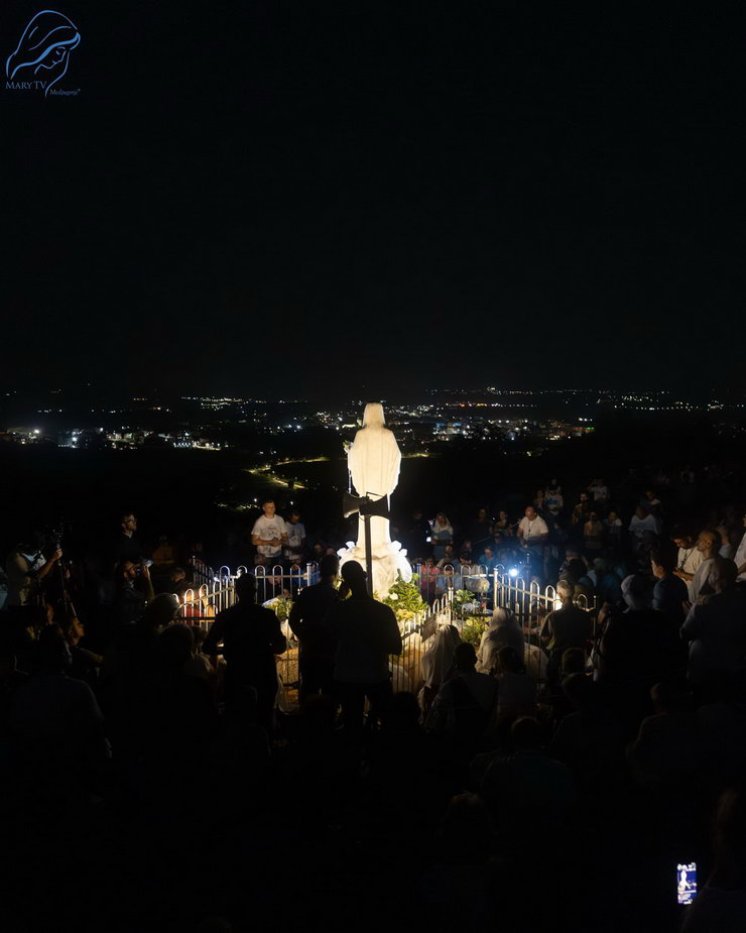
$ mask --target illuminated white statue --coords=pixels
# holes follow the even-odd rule
[[[377,500],[391,495],[397,486],[401,456],[394,434],[385,427],[383,408],[380,403],[367,403],[363,417],[363,426],[356,434],[348,454],[348,467],[355,490],[359,496]],[[384,597],[399,574],[406,580],[410,580],[412,573],[410,564],[406,559],[406,553],[398,542],[391,542],[388,517],[370,516],[370,521],[374,592],[380,597]],[[365,544],[364,521],[361,515],[358,520],[357,544],[340,552],[341,563],[353,558],[365,566]]]

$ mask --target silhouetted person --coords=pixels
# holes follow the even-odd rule
[[[518,654],[512,646],[508,645],[498,651],[496,670],[498,689],[497,722],[500,735],[504,735],[514,720],[522,716],[533,716],[536,711],[536,682],[526,671],[522,653]]]
[[[115,540],[113,550],[114,565],[118,567],[127,560],[135,564],[139,564],[143,558],[143,548],[137,533],[138,522],[136,517],[131,511],[122,515],[120,521],[120,531]]]
[[[136,622],[142,615],[148,602],[153,599],[154,592],[149,570],[147,566],[135,563],[127,559],[122,562],[117,569],[116,576],[116,593],[114,610],[115,620],[118,625],[125,625]]]
[[[746,926],[746,796],[740,788],[726,790],[720,798],[715,818],[714,837],[714,867],[705,885],[687,910],[687,914],[683,927],[683,933],[740,933]]]
[[[700,768],[699,747],[696,723],[687,694],[676,684],[658,683],[650,690],[655,713],[642,720],[637,736],[627,749],[627,760],[632,779],[642,786],[665,786],[672,792],[681,791],[684,784],[692,781]]]
[[[110,757],[110,750],[104,735],[102,714],[91,688],[83,682],[68,677],[70,654],[62,631],[57,625],[49,625],[42,631],[37,646],[37,672],[14,692],[8,724],[15,738],[18,761],[26,790],[47,799],[71,802],[84,790],[90,787]]]
[[[515,721],[511,728],[511,739],[514,750],[513,754],[498,753],[483,760],[487,766],[482,777],[480,793],[498,822],[498,828],[508,833],[517,831],[525,838],[536,838],[532,833],[541,832],[544,840],[564,824],[576,800],[576,786],[571,771],[564,765],[550,758],[544,750],[544,738],[541,726],[534,718],[522,717]]]
[[[75,614],[68,615],[62,611],[60,624],[70,651],[71,663],[68,673],[71,677],[84,681],[95,690],[98,682],[100,670],[103,660],[102,656],[97,654],[82,646],[81,642],[85,639],[85,627],[79,618]]]
[[[549,653],[548,680],[556,682],[563,653],[568,648],[585,648],[592,635],[592,620],[590,614],[574,605],[574,587],[569,581],[559,580],[556,590],[563,605],[547,615],[541,630],[541,638],[546,643]]]
[[[335,683],[341,703],[345,732],[352,738],[358,737],[362,729],[365,700],[370,702],[370,717],[373,722],[385,711],[393,694],[389,666],[389,656],[402,654],[402,642],[396,618],[391,609],[368,595],[366,584],[366,573],[357,561],[348,561],[343,565],[341,575],[350,590],[350,597],[334,605],[329,612],[329,621],[336,633],[337,645],[334,672]]]
[[[715,592],[706,599],[692,606],[681,629],[682,637],[689,642],[688,677],[694,683],[701,686],[711,685],[726,676],[730,676],[746,669],[746,593],[741,586],[735,586],[737,568],[733,561],[721,559],[710,569],[708,580]]]
[[[685,616],[684,603],[688,602],[689,597],[687,583],[674,573],[676,566],[676,554],[663,551],[652,551],[651,556],[651,569],[656,581],[653,589],[652,600],[653,608],[661,611],[672,624],[679,626],[683,623]]]
[[[561,719],[549,748],[552,757],[567,764],[572,770],[579,785],[586,795],[594,796],[610,792],[611,788],[618,789],[619,777],[623,772],[623,735],[602,700],[600,688],[585,673],[575,672],[562,680],[562,690],[570,706],[570,712]]]
[[[328,616],[330,609],[339,601],[339,593],[334,585],[339,571],[339,559],[332,555],[325,555],[320,562],[320,582],[300,591],[292,607],[289,617],[289,625],[299,642],[300,697],[302,701],[314,693],[332,694],[334,678],[334,664],[336,648],[336,636]]]
[[[193,651],[193,636],[190,628],[183,624],[171,624],[158,635],[153,650],[153,678],[146,688],[147,702],[147,714],[142,721],[142,745],[149,776],[155,789],[180,784],[182,792],[189,787],[196,788],[198,779],[206,770],[210,745],[217,733],[218,719],[211,689],[205,681],[186,672]]]
[[[192,587],[185,568],[177,565],[172,567],[169,574],[169,579],[167,587],[167,591],[176,595],[182,597],[186,591]]]
[[[279,621],[273,611],[255,604],[256,582],[253,574],[244,574],[236,580],[237,604],[219,613],[205,642],[203,650],[208,655],[216,655],[221,642],[226,663],[225,686],[226,705],[231,705],[246,687],[253,687],[257,695],[257,722],[270,732],[273,724],[273,713],[278,686],[275,656],[286,651],[287,643],[281,631]]]
[[[494,673],[497,669],[497,663],[498,655],[501,649],[508,646],[513,648],[522,661],[525,647],[523,630],[511,610],[499,607],[494,610],[493,615],[488,627],[483,634],[477,655],[478,657],[477,670],[483,673]]]
[[[454,654],[455,672],[441,687],[436,696],[427,719],[427,730],[437,733],[443,732],[450,736],[458,747],[466,751],[474,751],[483,737],[496,706],[498,690],[497,682],[492,676],[476,671],[476,653],[472,644],[462,641],[456,648]]]
[[[483,507],[478,509],[477,515],[468,527],[467,536],[476,552],[481,553],[487,545],[491,544],[492,538],[492,525],[488,517],[487,509]]]
[[[619,713],[624,716],[629,728],[636,729],[640,718],[648,709],[650,687],[671,674],[671,666],[675,661],[670,652],[670,625],[662,613],[650,607],[650,591],[647,579],[639,575],[631,575],[622,580],[622,592],[627,608],[621,613],[612,613],[601,640],[599,662],[599,681],[611,691]],[[598,622],[604,625],[602,609]]]
[[[141,723],[148,715],[147,707],[149,691],[156,678],[154,654],[158,636],[175,619],[178,612],[178,602],[172,594],[158,594],[146,607],[141,618],[134,623],[120,626],[111,645],[105,655],[101,667],[98,690],[118,755],[125,757],[137,758],[141,737]]]
[[[424,517],[421,509],[414,509],[404,531],[404,543],[408,551],[408,557],[413,561],[422,560],[431,553],[432,548],[429,542],[430,534],[430,525]]]

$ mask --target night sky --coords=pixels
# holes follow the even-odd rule
[[[13,328],[3,347],[2,382],[72,385],[86,380],[106,391],[216,392],[271,397],[421,395],[425,387],[472,385],[703,387],[744,382],[736,348],[746,291],[746,241],[741,180],[744,170],[746,24],[703,4],[695,20],[678,4],[599,4],[575,14],[566,5],[519,2],[380,4],[337,2],[89,3],[61,0],[58,5],[82,33],[62,86],[81,89],[79,96],[50,98],[2,90],[3,305]],[[11,0],[0,15],[3,63],[37,6]]]

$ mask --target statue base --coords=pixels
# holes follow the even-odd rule
[[[412,577],[412,568],[406,556],[406,550],[402,549],[399,542],[389,542],[374,548],[372,557],[373,573],[373,591],[376,598],[383,599],[388,595],[390,589],[400,576],[408,583]],[[356,561],[366,568],[366,555],[364,546],[355,544],[339,550],[340,567],[350,560]]]

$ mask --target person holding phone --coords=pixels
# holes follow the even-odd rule
[[[700,893],[691,897],[691,904],[687,908],[681,933],[741,933],[746,927],[746,801],[742,789],[728,789],[721,795],[716,811],[714,822],[714,867]],[[677,870],[677,891],[682,880]]]

